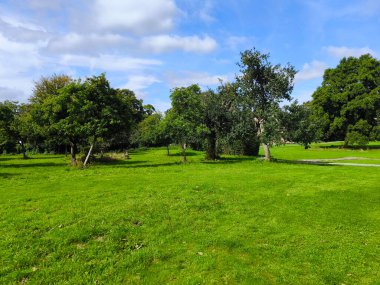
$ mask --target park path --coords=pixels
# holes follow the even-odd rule
[[[328,159],[306,159],[298,160],[298,162],[312,164],[329,165],[346,166],[350,166],[369,167],[380,167],[380,164],[371,164],[351,163],[346,163],[332,162],[330,161],[335,161],[354,160],[366,160],[370,158],[358,157],[342,157],[344,158]],[[372,158],[370,160],[379,160],[380,162],[380,159]]]

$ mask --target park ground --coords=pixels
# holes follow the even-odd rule
[[[60,155],[30,155],[30,159],[23,161],[19,155],[0,155],[0,284],[266,284],[380,284],[380,168],[329,164],[344,163],[380,165],[380,144],[372,143],[369,149],[341,149],[338,143],[318,144],[307,150],[294,144],[272,148],[274,159],[271,163],[253,157],[223,156],[219,161],[206,162],[202,152],[190,151],[187,164],[181,163],[180,150],[173,147],[168,158],[164,148],[131,151],[129,160],[117,159],[94,163],[87,169],[71,168],[67,157]]]

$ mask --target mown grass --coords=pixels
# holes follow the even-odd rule
[[[216,162],[203,161],[203,153],[191,151],[188,164],[182,164],[177,153],[169,157],[165,157],[165,148],[131,152],[131,160],[114,160],[106,164],[97,163],[84,170],[69,167],[67,157],[56,155],[39,155],[25,161],[16,156],[0,156],[0,283],[63,284],[250,284],[378,284],[380,263],[380,217],[379,168],[309,165],[264,161],[247,157],[227,156]],[[348,155],[344,150],[332,148],[315,148],[305,151],[302,147],[289,145],[273,149],[273,155],[280,160],[354,156],[380,158],[380,150],[374,149],[364,153],[356,149]]]

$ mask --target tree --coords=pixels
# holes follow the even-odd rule
[[[104,74],[99,75],[88,78],[83,82],[80,80],[72,81],[58,90],[54,96],[48,96],[38,102],[36,110],[37,116],[40,123],[47,127],[49,136],[59,139],[69,141],[71,149],[71,163],[76,165],[76,156],[79,144],[90,144],[90,150],[86,158],[85,165],[97,139],[107,140],[126,129],[131,120],[131,113],[135,108],[133,98],[129,92],[112,89]]]
[[[322,137],[322,128],[320,118],[316,118],[311,107],[310,103],[299,104],[296,100],[295,102],[288,106],[284,106],[280,116],[281,125],[283,129],[283,135],[284,140],[294,142],[303,145],[305,149],[309,148],[311,143],[320,140]]]
[[[196,141],[196,139],[200,137],[200,133],[204,132],[204,126],[202,123],[203,110],[201,100],[201,88],[197,85],[190,85],[192,86],[173,89],[170,96],[172,107],[166,114],[165,119],[167,123],[167,131],[175,142],[180,144],[182,149],[183,160],[187,162],[186,151],[188,144]]]
[[[345,140],[346,145],[349,143],[367,143],[371,137],[376,137],[378,123],[378,111],[380,108],[380,61],[374,58],[371,55],[367,54],[357,58],[353,57],[343,58],[336,68],[327,69],[324,74],[322,85],[314,92],[312,103],[314,108],[319,110],[320,114],[328,118],[325,128],[326,135],[325,140]]]
[[[231,88],[231,84],[221,84],[216,92],[209,90],[201,94],[203,112],[202,113],[202,119],[204,126],[204,135],[206,139],[206,159],[213,160],[217,159],[218,157],[217,141],[224,136],[231,130],[232,124],[232,110],[234,101],[236,97],[233,88]]]
[[[133,137],[132,142],[140,146],[145,146],[145,147],[162,145],[161,138],[162,137],[161,133],[161,129],[160,125],[163,118],[161,113],[152,113],[143,120],[139,123],[132,137]]]
[[[22,155],[25,160],[27,158],[25,145],[29,134],[31,130],[29,123],[28,110],[28,106],[24,104],[19,105],[19,104],[15,102],[6,101],[4,102],[0,102],[0,137],[2,141],[0,144],[1,145],[8,143],[15,143],[19,144]]]
[[[289,64],[283,68],[281,65],[272,65],[269,61],[269,54],[262,54],[255,49],[251,50],[247,50],[241,53],[241,59],[239,64],[241,75],[237,76],[238,92],[242,99],[246,108],[253,113],[253,119],[252,124],[255,124],[257,131],[257,137],[262,144],[264,149],[266,159],[270,159],[270,152],[269,147],[272,142],[278,140],[279,135],[278,124],[279,103],[284,100],[291,100],[290,95],[293,89],[294,77],[296,73],[294,67]]]

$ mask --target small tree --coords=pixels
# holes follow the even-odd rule
[[[258,51],[254,49],[252,50],[247,50],[241,53],[241,60],[239,64],[241,71],[241,75],[237,76],[237,83],[239,87],[238,91],[248,109],[254,114],[254,120],[252,123],[256,125],[258,138],[263,145],[266,159],[270,159],[270,152],[269,147],[272,142],[278,138],[278,119],[279,103],[284,100],[291,100],[290,95],[293,89],[293,83],[296,72],[293,66],[289,65],[283,67],[280,65],[272,65],[269,61],[269,54],[262,54]]]

